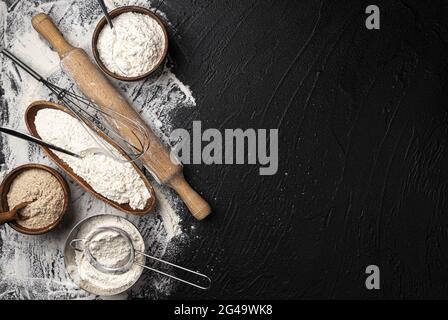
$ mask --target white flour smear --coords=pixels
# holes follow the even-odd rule
[[[95,298],[76,287],[66,275],[63,259],[63,246],[68,233],[76,223],[87,216],[105,213],[120,213],[99,200],[95,199],[69,180],[72,193],[72,203],[71,210],[57,229],[46,235],[40,236],[23,236],[7,226],[0,227],[0,299],[86,299]],[[44,1],[38,6],[35,1],[14,1],[14,5],[9,8],[0,0],[0,46],[5,46],[13,53],[55,83],[63,87],[71,87],[71,83],[61,70],[58,57],[37,34],[31,26],[31,17],[38,12],[48,12],[72,44],[81,47],[91,54],[90,39],[95,26],[101,15],[101,10],[95,1],[70,0],[64,1]],[[188,87],[181,83],[170,70],[164,70],[160,78],[136,83],[116,83],[124,94],[157,134],[166,142],[172,128],[176,109],[195,107],[195,101]],[[166,188],[155,185],[160,204],[154,213],[141,218],[129,216],[127,218],[137,225],[145,240],[147,250],[152,254],[160,256],[167,252],[165,259],[173,261],[183,248],[174,247],[173,237],[181,236],[183,244],[189,237],[181,231],[179,213],[184,214],[179,198]],[[19,70],[7,59],[2,56],[0,60],[1,69],[0,78],[0,88],[4,90],[4,95],[0,92],[0,124],[24,131],[26,130],[23,118],[27,106],[33,101],[50,99],[48,90],[23,71]],[[1,169],[0,178],[8,171],[23,163],[36,162],[54,166],[37,147],[14,138],[0,136],[0,161],[5,162]],[[169,295],[174,288],[174,282],[145,271],[143,276],[130,292],[131,297],[150,298],[163,298]],[[138,4],[148,7],[149,1],[114,1],[117,5]]]

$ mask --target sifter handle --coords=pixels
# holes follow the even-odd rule
[[[181,278],[173,274],[168,273],[161,270],[138,263],[134,261],[135,264],[139,266],[163,275],[176,280],[197,288],[203,290],[207,290],[210,288],[212,281],[209,277],[196,271],[191,270],[178,265],[147,254],[143,252],[139,251],[135,251],[135,252],[160,263],[166,265],[178,270],[182,270],[187,273],[188,273],[190,277],[197,279],[195,282]]]
[[[76,49],[66,41],[59,30],[55,25],[52,20],[49,16],[43,13],[39,13],[32,18],[32,24],[35,30],[43,37],[48,41],[53,48],[59,55],[62,60],[69,52]]]

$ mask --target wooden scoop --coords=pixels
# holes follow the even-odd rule
[[[75,173],[71,167],[59,157],[50,149],[44,146],[40,146],[50,159],[83,188],[94,196],[121,211],[130,214],[142,216],[151,212],[155,206],[156,198],[155,192],[148,179],[134,162],[130,162],[145,184],[151,196],[143,209],[132,209],[129,204],[121,204],[111,200],[99,193],[95,191],[89,183]],[[29,132],[36,138],[40,138],[35,125],[35,120],[37,112],[40,110],[49,108],[65,112],[73,116],[73,115],[69,110],[64,107],[48,101],[36,101],[28,107],[25,113],[25,121]],[[100,133],[101,137],[125,157],[127,157],[107,136]]]
[[[50,17],[42,13],[33,17],[32,22],[34,29],[42,35],[58,53],[61,60],[63,69],[72,79],[85,96],[96,103],[101,108],[107,108],[119,113],[126,117],[139,122],[146,126],[138,114],[118,92],[99,69],[93,64],[84,50],[71,46],[64,38],[52,21]],[[149,149],[141,159],[143,163],[155,178],[162,184],[166,184],[175,190],[180,196],[196,219],[201,220],[210,214],[211,209],[208,203],[196,192],[191,187],[184,178],[181,166],[172,162],[170,158],[170,153],[162,144],[155,134],[148,128],[150,135],[150,145]],[[135,138],[129,129],[123,127],[119,129],[121,136],[128,138],[131,142]]]
[[[20,219],[20,215],[18,214],[19,210],[23,209],[24,208],[31,203],[33,202],[31,200],[30,202],[26,202],[19,204],[16,206],[11,210],[7,212],[0,213],[0,225],[2,225],[8,222],[11,222]]]

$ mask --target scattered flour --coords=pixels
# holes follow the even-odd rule
[[[106,0],[105,2],[108,7],[116,7],[123,6],[129,4],[130,1],[126,0]]]
[[[130,12],[126,12],[118,16],[113,19],[113,29],[106,25],[99,34],[97,46],[100,58],[106,67],[112,72],[121,76],[130,77],[135,77],[145,74],[150,71],[158,64],[163,57],[163,53],[166,45],[163,29],[156,20],[147,15]]]
[[[90,299],[95,297],[78,288],[67,276],[63,260],[63,248],[66,237],[75,223],[93,214],[103,213],[120,214],[118,211],[92,197],[70,181],[72,199],[71,214],[64,218],[60,227],[50,234],[37,237],[24,237],[8,227],[0,227],[0,299]],[[101,10],[95,1],[71,0],[61,0],[42,3],[31,1],[18,1],[16,5],[8,11],[4,2],[0,0],[0,45],[8,48],[20,58],[50,78],[57,85],[70,88],[72,84],[60,69],[57,56],[44,41],[39,38],[31,25],[31,16],[39,12],[48,12],[58,22],[58,26],[72,44],[84,48],[90,55],[90,35],[101,15]],[[127,83],[114,82],[160,138],[167,142],[170,133],[175,127],[177,109],[186,108],[193,108],[197,105],[191,92],[170,70],[165,69],[160,77],[143,82]],[[0,97],[0,125],[5,125],[16,129],[26,131],[22,115],[31,101],[52,99],[47,89],[27,74],[18,70],[10,61],[0,55],[0,86],[4,91],[4,95]],[[177,195],[165,187],[158,187],[167,200],[167,206],[157,205],[154,214],[141,217],[127,217],[137,225],[144,238],[146,246],[152,255],[162,256],[166,253],[171,255],[165,257],[175,261],[176,255],[182,253],[182,247],[177,247],[180,241],[172,242],[167,230],[177,230],[176,234],[183,239],[182,243],[188,243],[191,231],[181,229],[175,218],[172,225],[165,217],[172,214],[179,219],[180,213],[187,214]],[[17,139],[1,136],[0,160],[5,162],[1,167],[0,176],[19,165],[31,162],[35,162],[52,165],[51,161],[41,153],[37,147]],[[145,272],[136,285],[127,292],[133,297],[155,299],[169,295],[175,289],[173,281]],[[137,0],[114,0],[119,5],[140,5],[146,7],[150,6],[149,1]]]
[[[176,214],[174,209],[170,205],[167,198],[163,193],[160,188],[156,186],[154,188],[158,202],[159,207],[161,211],[165,213],[161,217],[164,223],[166,230],[168,239],[170,239],[182,233],[180,226],[180,217]]]
[[[130,162],[121,162],[107,155],[89,153],[82,159],[67,155],[56,151],[55,154],[71,167],[76,174],[82,178],[98,193],[111,200],[120,204],[124,204],[128,203],[133,209],[144,209],[150,197],[150,194],[143,180]],[[80,154],[85,150],[91,148],[99,148],[98,144],[91,135],[96,135],[92,131],[89,133],[85,127],[80,121],[68,114],[62,111],[53,109],[42,109],[37,112],[35,119],[36,130],[42,139],[72,152]]]

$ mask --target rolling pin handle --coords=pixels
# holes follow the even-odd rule
[[[211,208],[209,204],[188,184],[184,178],[182,173],[177,173],[179,174],[175,176],[169,181],[168,185],[172,187],[179,195],[188,208],[192,215],[198,220],[202,220],[208,216],[211,212]]]
[[[48,41],[53,48],[59,55],[61,59],[67,55],[71,51],[76,49],[68,43],[64,38],[59,30],[55,25],[49,16],[43,13],[39,13],[32,18],[32,24],[35,30],[43,37]]]

